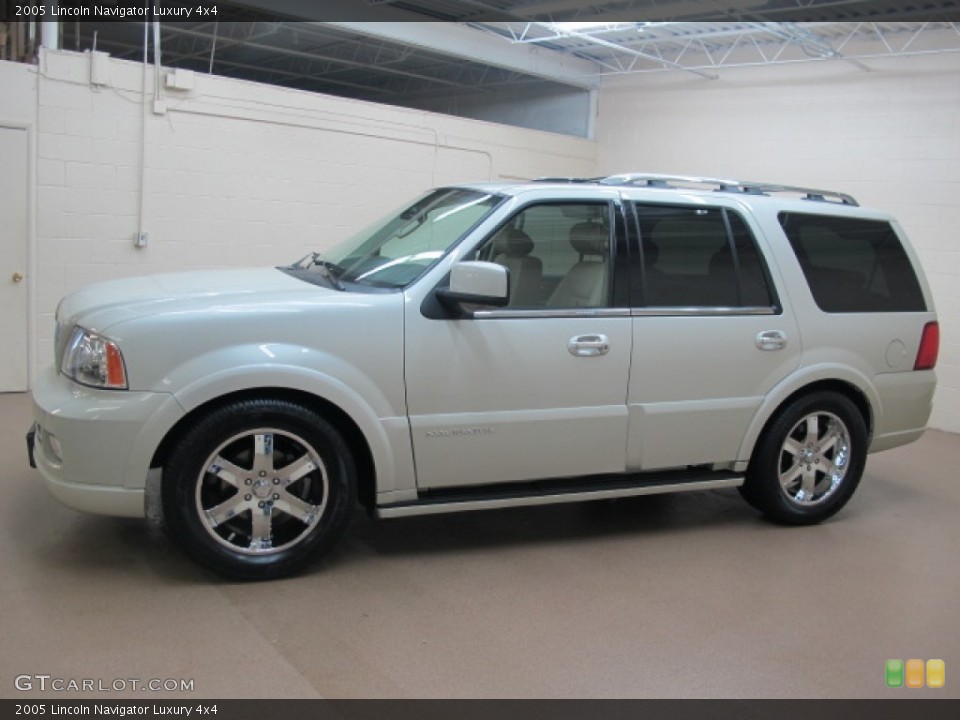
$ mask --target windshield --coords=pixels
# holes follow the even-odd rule
[[[466,233],[489,213],[502,200],[500,196],[467,189],[448,188],[433,191],[401,211],[346,240],[324,253],[313,253],[294,265],[294,269],[315,271],[329,278],[336,285],[342,287],[345,282],[374,287],[398,289],[414,281],[461,240]]]

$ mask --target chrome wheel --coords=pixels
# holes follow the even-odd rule
[[[779,482],[781,491],[789,502],[802,507],[812,507],[824,502],[834,494],[843,483],[849,469],[851,448],[850,432],[844,422],[833,412],[817,411],[802,417],[787,434],[781,449],[779,459]]]
[[[184,549],[191,558],[226,577],[239,580],[260,580],[290,575],[332,548],[348,527],[357,498],[356,468],[351,450],[336,427],[311,408],[286,399],[266,397],[239,399],[193,417],[171,449],[163,470],[161,492],[165,527],[172,540]]]
[[[319,453],[307,441],[294,433],[264,426],[234,436],[219,445],[208,457],[196,481],[195,504],[204,529],[216,542],[236,552],[252,555],[275,554],[292,547],[307,537],[323,517],[329,494],[329,477]]]

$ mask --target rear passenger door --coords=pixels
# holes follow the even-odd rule
[[[734,461],[742,439],[765,394],[799,365],[801,347],[798,329],[793,316],[781,308],[771,270],[761,254],[757,229],[746,214],[722,206],[649,204],[637,202],[631,205],[634,237],[640,249],[632,268],[634,281],[631,308],[634,340],[628,396],[629,424],[627,466],[632,471]]]

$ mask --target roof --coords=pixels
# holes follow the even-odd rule
[[[587,186],[607,189],[626,188],[668,190],[686,193],[720,193],[740,197],[765,197],[786,195],[792,198],[838,206],[855,207],[860,206],[852,195],[838,191],[762,182],[742,181],[726,178],[711,178],[643,173],[625,173],[604,177],[582,178],[541,178],[525,183],[493,183],[471,184],[470,187],[513,195],[535,188],[552,188],[556,189]]]

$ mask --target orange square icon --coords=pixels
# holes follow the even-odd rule
[[[943,660],[939,659],[932,659],[927,661],[926,668],[926,682],[928,687],[933,688],[940,688],[944,687],[945,681],[945,664]]]
[[[922,688],[924,685],[924,661],[919,659],[907,659],[905,667],[905,683],[908,688]]]

